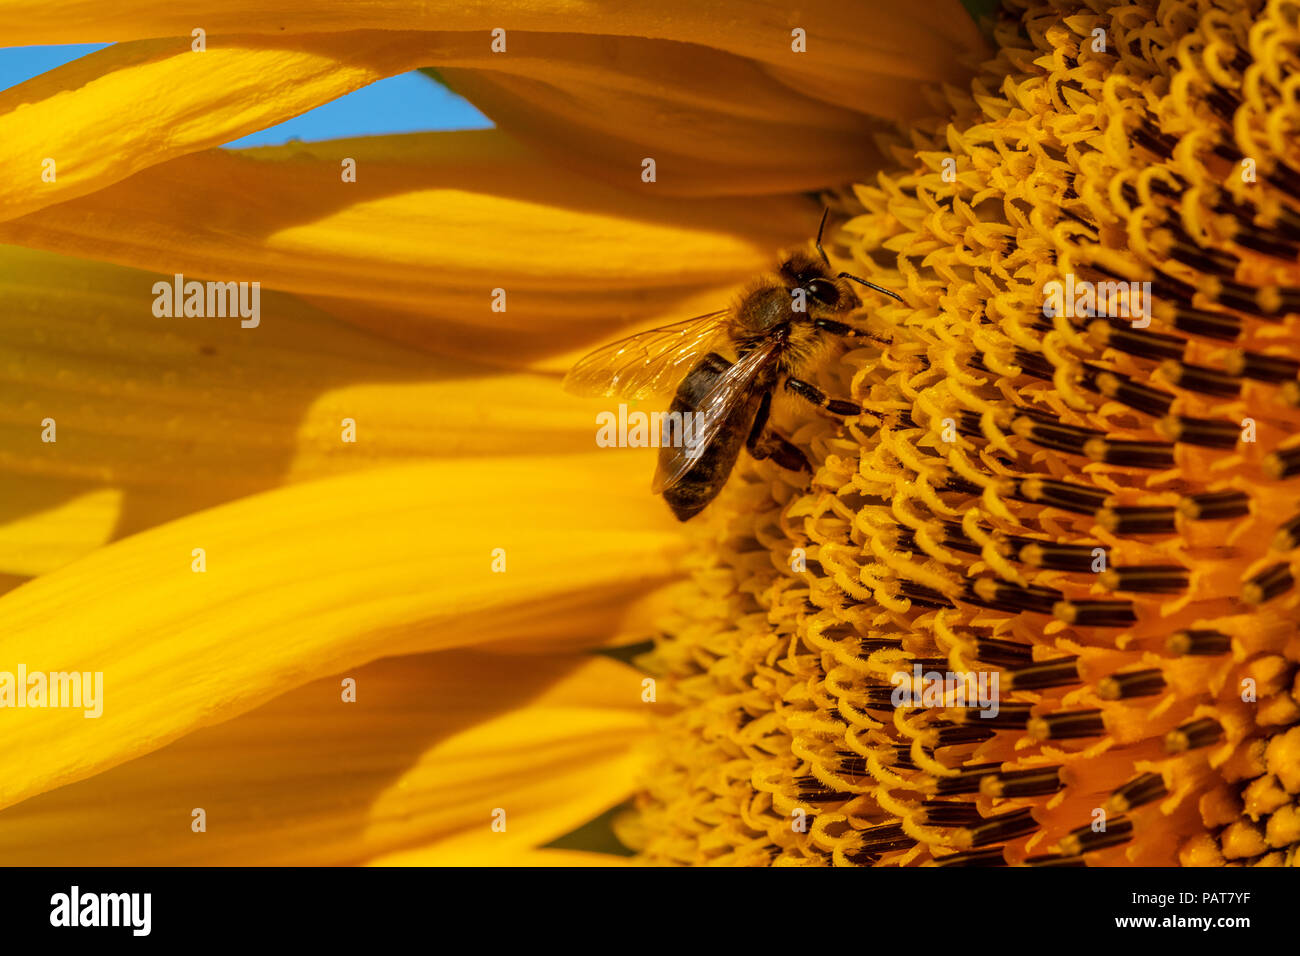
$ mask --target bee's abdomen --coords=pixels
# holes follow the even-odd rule
[[[732,363],[717,353],[711,352],[703,357],[684,378],[677,388],[672,405],[673,410],[680,411],[684,409],[695,410],[717,381]]]
[[[713,443],[709,445],[677,484],[664,490],[664,498],[678,520],[685,521],[702,511],[718,494],[727,481],[750,431],[762,392],[756,390],[749,400],[733,414]],[[671,411],[685,414],[692,413],[731,363],[715,353],[710,353],[697,364],[680,384],[671,406]],[[673,449],[665,447],[659,451],[661,464],[673,454]]]

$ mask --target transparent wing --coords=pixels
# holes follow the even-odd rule
[[[668,455],[661,454],[651,490],[657,494],[676,485],[716,439],[732,414],[750,398],[753,382],[760,372],[777,358],[778,344],[774,339],[769,339],[743,356],[726,370],[698,404],[696,411],[701,414],[699,418],[692,416],[688,443],[668,449]],[[698,427],[693,426],[695,421],[701,422]]]
[[[672,390],[691,368],[723,334],[723,319],[729,312],[724,309],[671,325],[641,332],[602,347],[583,358],[568,372],[563,383],[566,390],[579,395],[616,396],[637,400]]]

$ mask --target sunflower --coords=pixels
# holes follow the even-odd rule
[[[647,863],[783,864],[1291,862],[1300,833],[1294,588],[1297,371],[1294,3],[1089,5],[1008,3],[989,62],[971,20],[942,2],[920,23],[911,4],[827,7],[793,18],[756,4],[581,5],[557,17],[522,8],[493,19],[455,7],[226,4],[198,15],[127,2],[87,23],[59,4],[0,8],[8,43],[118,42],[0,95],[0,153],[14,174],[0,184],[6,408],[0,668],[103,674],[102,716],[62,708],[6,707],[0,848],[12,863],[613,863],[617,857],[543,847],[617,806],[616,832]],[[594,411],[557,388],[572,357],[620,332],[714,309],[782,247],[807,240],[824,200],[846,219],[829,248],[907,302],[862,311],[881,345],[848,351],[823,376],[865,407],[846,423],[805,416],[787,424],[816,467],[812,479],[745,461],[713,508],[682,530],[645,491],[652,464],[642,454],[593,450]],[[227,152],[214,148],[386,76],[429,65],[499,124],[495,131],[368,138]],[[261,322],[155,316],[151,289],[174,276],[261,282]],[[1152,283],[1151,327],[1044,313],[1042,289],[1067,274],[1083,282]],[[1006,692],[990,721],[941,700],[898,707],[889,694],[912,668],[998,673]],[[614,652],[657,635],[631,668]]]
[[[651,462],[635,452],[601,452],[593,442],[595,404],[562,394],[558,376],[572,358],[622,330],[711,309],[782,246],[805,238],[820,209],[808,193],[852,179],[877,152],[873,134],[923,106],[921,82],[967,77],[957,59],[982,41],[958,7],[939,30],[914,23],[900,3],[866,14],[830,4],[792,24],[763,6],[593,3],[546,13],[524,4],[471,13],[460,4],[234,4],[193,11],[133,2],[87,14],[76,5],[0,4],[0,33],[10,45],[116,40],[113,45],[0,94],[0,271],[5,415],[0,631],[0,700],[21,673],[102,674],[101,716],[69,708],[3,707],[0,853],[8,863],[138,864],[553,863],[590,862],[590,853],[537,849],[625,801],[639,786],[654,711],[638,669],[590,649],[641,641],[672,606],[687,542],[646,490]],[[216,148],[385,77],[430,66],[495,120],[496,130],[377,137],[234,151]],[[260,282],[260,321],[158,315],[152,290],[175,281]],[[814,52],[793,51],[796,30]]]
[[[853,190],[861,211],[844,226],[845,249],[862,273],[906,296],[869,317],[880,347],[848,352],[839,378],[866,412],[843,427],[819,418],[794,435],[821,465],[809,487],[759,466],[719,509],[717,535],[699,559],[698,590],[654,655],[684,706],[668,720],[634,833],[647,858],[685,863],[987,866],[1294,865],[1300,840],[1300,701],[1297,573],[1300,373],[1300,169],[1295,96],[1299,6],[1290,2],[1109,4],[1015,0],[997,25],[998,54],[966,90],[948,87],[949,120],[914,126],[893,170]]]

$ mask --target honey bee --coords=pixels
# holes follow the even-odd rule
[[[831,397],[796,375],[819,355],[827,337],[872,337],[839,320],[862,304],[847,279],[903,302],[895,293],[844,271],[835,275],[821,243],[828,210],[823,214],[815,245],[820,260],[802,249],[786,255],[776,270],[754,282],[733,307],[627,337],[592,352],[572,367],[563,384],[572,393],[639,400],[677,387],[670,407],[683,421],[690,414],[699,424],[691,441],[661,445],[652,491],[663,496],[675,516],[684,522],[702,511],[721,492],[744,446],[754,459],[769,459],[790,470],[811,470],[804,452],[769,427],[772,396],[779,385],[801,399],[840,417],[861,414],[859,404]],[[737,357],[732,362],[714,350],[729,345]]]

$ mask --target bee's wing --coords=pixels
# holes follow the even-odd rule
[[[690,429],[691,446],[672,447],[662,450],[651,491],[658,494],[676,485],[720,434],[731,415],[751,397],[751,388],[757,375],[777,357],[778,345],[776,339],[768,339],[727,368],[698,404],[696,410],[702,417],[692,417],[691,422],[699,421],[701,425]]]
[[[563,383],[565,389],[579,395],[618,396],[635,400],[673,389],[689,370],[722,335],[724,318],[729,310],[721,310],[674,324],[641,332],[602,347],[581,359],[567,374]]]

